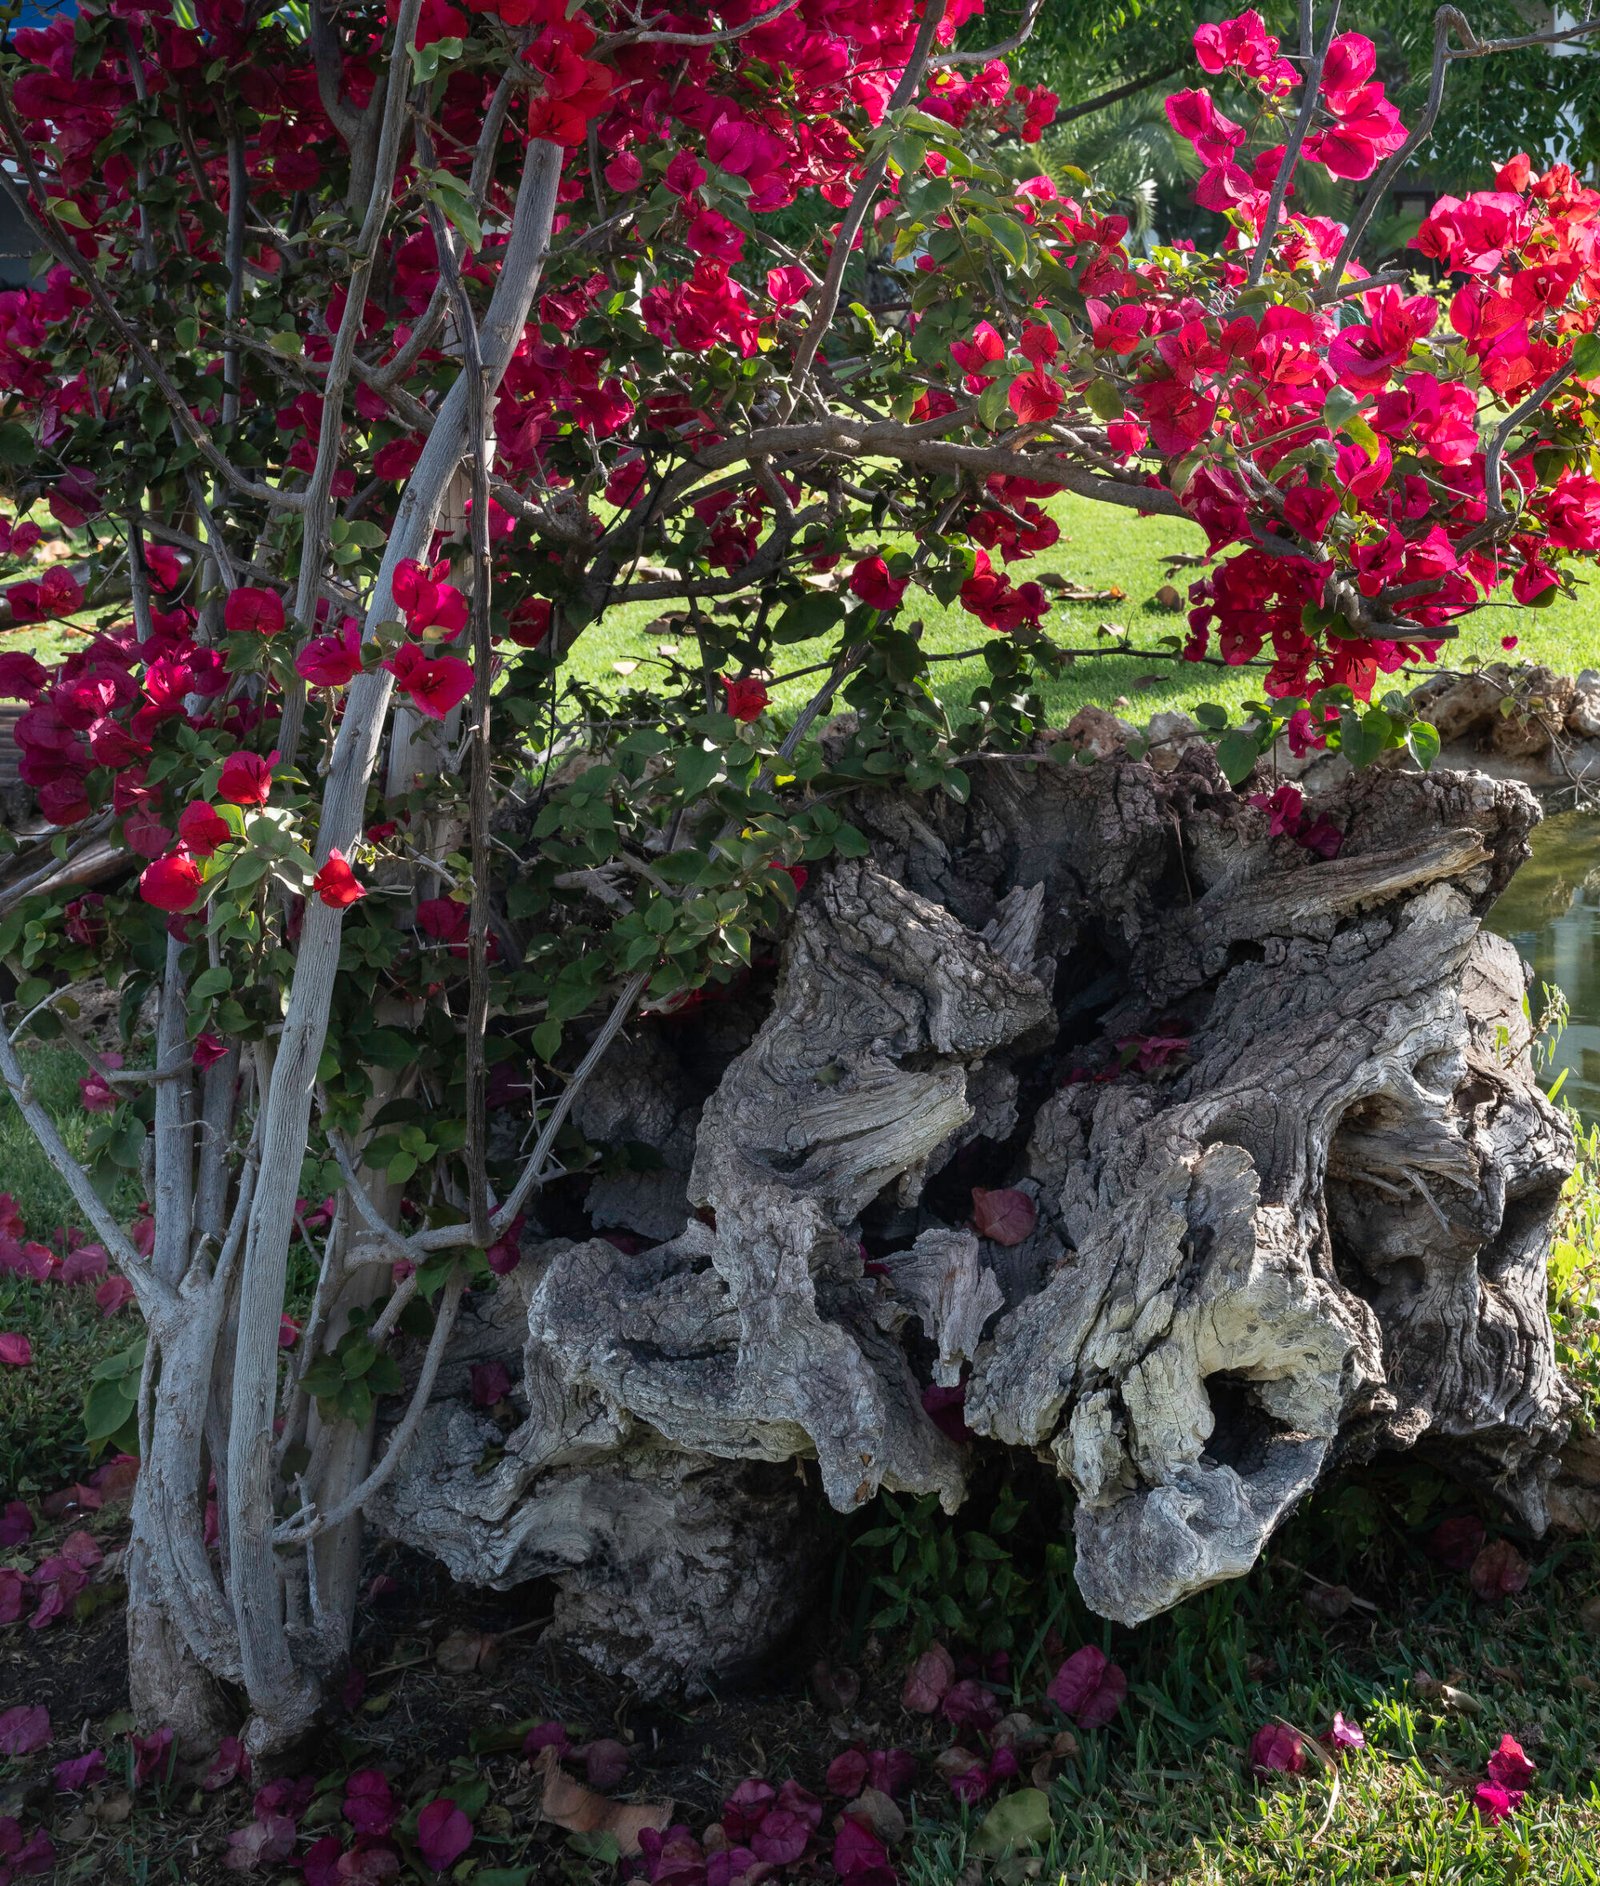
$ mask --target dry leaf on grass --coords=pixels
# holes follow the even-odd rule
[[[457,1629],[440,1641],[434,1653],[435,1666],[445,1674],[464,1675],[478,1669],[489,1675],[497,1661],[497,1638],[489,1633]]]
[[[887,1847],[892,1849],[904,1838],[908,1825],[904,1813],[893,1799],[881,1791],[869,1787],[862,1790],[844,1811],[845,1815],[862,1825]]]
[[[1411,1687],[1422,1700],[1437,1703],[1444,1709],[1467,1715],[1483,1714],[1484,1704],[1473,1695],[1449,1682],[1434,1678],[1424,1670],[1412,1676]]]
[[[645,1828],[663,1829],[671,1822],[672,1802],[618,1803],[573,1779],[560,1766],[555,1747],[546,1745],[533,1766],[542,1788],[541,1817],[569,1832],[584,1834],[609,1834],[616,1840],[621,1857],[627,1858],[640,1853],[639,1834]]]

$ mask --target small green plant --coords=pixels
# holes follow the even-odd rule
[[[1580,1418],[1591,1427],[1600,1427],[1600,1124],[1585,1127],[1575,1115],[1570,1115],[1578,1147],[1578,1162],[1566,1186],[1548,1262],[1549,1303],[1559,1365],[1582,1401]]]
[[[881,1495],[888,1521],[857,1536],[853,1550],[865,1557],[869,1569],[862,1607],[877,1605],[865,1622],[872,1630],[905,1631],[912,1651],[919,1651],[936,1639],[967,1644],[981,1653],[1010,1652],[1027,1641],[1042,1614],[1047,1588],[1070,1575],[1071,1551],[1058,1540],[1046,1543],[1041,1556],[1031,1545],[1023,1551],[1017,1533],[1033,1507],[1010,1482],[1003,1483],[982,1525],[959,1525],[940,1513],[936,1494],[909,1501]],[[1044,1572],[1043,1580],[1019,1570],[1019,1555]]]

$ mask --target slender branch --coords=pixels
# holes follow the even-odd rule
[[[394,1430],[383,1455],[366,1477],[327,1514],[311,1514],[279,1526],[273,1534],[273,1545],[280,1548],[304,1544],[341,1525],[361,1512],[366,1503],[392,1476],[426,1411],[465,1287],[465,1278],[458,1269],[445,1285],[431,1336],[406,1414]]]
[[[402,0],[391,58],[385,108],[369,198],[356,243],[344,308],[323,383],[323,401],[317,457],[303,496],[302,548],[294,604],[295,618],[303,634],[313,634],[328,532],[332,517],[332,488],[342,448],[345,398],[352,363],[363,325],[369,291],[390,206],[406,117],[407,91],[404,82],[423,0]],[[298,682],[285,693],[279,743],[288,764],[295,763],[305,706],[305,686]]]
[[[246,1689],[261,1721],[276,1717],[273,1733],[310,1716],[316,1697],[283,1632],[279,1568],[270,1538],[274,1490],[270,1433],[277,1383],[277,1337],[300,1168],[307,1142],[316,1070],[324,1046],[340,957],[341,915],[314,900],[308,905],[271,1079],[264,1098],[263,1173],[244,1254],[228,1455],[228,1523]],[[507,243],[482,330],[491,397],[519,343],[540,280],[555,208],[562,158],[560,146],[536,139],[528,148]],[[365,636],[369,644],[392,608],[394,574],[400,561],[424,553],[445,491],[466,449],[465,386],[460,377],[452,387],[399,503],[367,612]],[[318,863],[335,847],[347,848],[359,830],[387,716],[394,678],[382,669],[359,677],[350,688],[329,767],[318,831]]]
[[[509,1196],[490,1221],[491,1237],[498,1238],[506,1233],[541,1180],[545,1160],[568,1113],[612,1043],[634,1011],[637,1000],[651,978],[651,967],[635,972],[623,986],[608,1017],[546,1119],[534,1147]],[[429,1243],[428,1233],[422,1233],[418,1242]]]
[[[1503,519],[1507,516],[1502,499],[1502,463],[1505,450],[1512,434],[1521,423],[1536,413],[1570,376],[1573,362],[1567,364],[1553,372],[1502,421],[1492,436],[1485,457],[1485,478],[1487,509],[1492,518]]]
[[[737,26],[708,32],[662,31],[642,26],[634,30],[603,36],[594,47],[594,56],[602,58],[619,48],[643,44],[668,46],[707,47],[735,42],[758,28],[774,21],[793,10],[799,0],[778,0],[775,5]]]
[[[469,773],[469,856],[472,862],[472,885],[468,934],[469,1001],[465,1020],[466,1160],[469,1207],[474,1238],[480,1245],[489,1242],[489,1187],[487,1173],[487,1079],[485,1038],[489,1005],[488,940],[490,921],[489,831],[491,806],[493,652],[490,621],[489,456],[482,348],[477,322],[441,212],[431,203],[429,210],[442,272],[448,277],[465,363],[471,488],[469,521],[472,577],[470,607],[473,683],[468,709]]]
[[[981,65],[1019,50],[1033,36],[1044,0],[1026,0],[1017,31],[1008,38],[982,50],[948,52],[933,58],[930,62],[931,69],[965,65]]]
[[[1446,69],[1449,56],[1448,39],[1453,29],[1469,42],[1476,43],[1469,23],[1454,6],[1440,6],[1434,17],[1434,42],[1429,87],[1424,107],[1403,144],[1380,165],[1351,221],[1337,256],[1318,292],[1318,303],[1325,303],[1340,286],[1360,240],[1395,178],[1430,135],[1442,104]]]
[[[392,1258],[419,1265],[426,1260],[426,1251],[386,1219],[361,1180],[358,1161],[354,1151],[342,1134],[329,1128],[327,1136],[341,1170],[347,1190],[361,1219],[378,1240],[388,1248]]]
[[[1057,127],[1092,114],[1159,85],[1176,76],[1185,69],[1179,65],[1170,65],[1119,85],[1086,101],[1056,113],[1051,126]]]
[[[310,41],[316,73],[320,101],[331,123],[347,145],[352,143],[361,130],[361,117],[348,103],[343,91],[343,62],[339,39],[328,12],[328,0],[310,0],[309,13]]]
[[[888,153],[885,147],[867,162],[847,209],[836,230],[828,266],[815,307],[795,351],[787,411],[792,412],[798,394],[837,312],[846,271],[855,243],[887,171]],[[940,25],[946,13],[946,0],[928,0],[913,49],[885,109],[886,121],[913,102],[922,84]]]
[[[1321,305],[1328,306],[1378,288],[1403,285],[1411,279],[1411,271],[1403,268],[1395,268],[1371,275],[1351,279],[1330,292],[1323,294],[1319,298]],[[1257,448],[1264,441],[1257,441]]]
[[[238,332],[242,317],[245,280],[245,237],[248,208],[248,177],[244,139],[236,128],[230,128],[228,139],[228,181],[229,193],[226,246],[227,289],[225,298],[224,391],[222,418],[225,427],[238,423],[242,382]]]
[[[833,453],[847,457],[882,456],[943,471],[1024,478],[1061,486],[1079,495],[1163,515],[1187,516],[1177,498],[1165,489],[1097,474],[1057,455],[964,444],[931,436],[925,428],[886,421],[864,423],[834,418],[799,424],[771,426],[741,438],[724,439],[702,449],[689,466],[691,474],[767,458]]]
[[[1323,71],[1327,55],[1337,28],[1341,0],[1332,0],[1328,22],[1320,45],[1312,57],[1304,75],[1300,111],[1275,177],[1257,245],[1250,264],[1248,282],[1253,287],[1259,284],[1281,217],[1288,190],[1320,97]]]

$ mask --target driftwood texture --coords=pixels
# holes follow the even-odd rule
[[[575,1109],[586,1136],[617,1153],[586,1197],[590,1236],[530,1236],[521,1270],[469,1321],[413,1455],[380,1500],[379,1524],[478,1583],[558,1577],[557,1632],[649,1688],[701,1680],[763,1650],[805,1604],[822,1500],[848,1511],[885,1487],[959,1502],[987,1447],[1027,1448],[1053,1463],[1071,1490],[1079,1585],[1097,1611],[1133,1624],[1251,1566],[1282,1517],[1335,1462],[1412,1446],[1505,1502],[1537,1530],[1568,1417],[1545,1308],[1546,1238],[1573,1152],[1566,1126],[1533,1084],[1520,963],[1478,921],[1522,858],[1537,806],[1524,788],[1475,774],[1365,774],[1318,804],[1346,833],[1331,862],[1270,834],[1265,814],[1222,783],[1208,748],[1190,744],[1165,773],[1125,758],[978,764],[970,804],[883,794],[852,809],[872,853],[813,874],[767,979],[679,1020],[640,1021]],[[1018,1245],[986,1243],[970,1227],[973,1186],[1021,1188],[1037,1203],[1037,1227]],[[492,1355],[520,1360],[519,1425],[505,1434],[465,1393],[470,1362]],[[964,1381],[970,1443],[954,1440],[923,1408],[928,1390]]]

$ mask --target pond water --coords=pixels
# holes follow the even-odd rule
[[[1510,939],[1536,972],[1530,998],[1537,1016],[1541,999],[1540,982],[1560,988],[1570,1005],[1570,1019],[1556,1046],[1543,1083],[1548,1086],[1562,1069],[1569,1070],[1559,1093],[1589,1121],[1600,1119],[1600,814],[1572,812],[1547,818],[1532,834],[1532,852],[1486,920],[1486,927]]]

